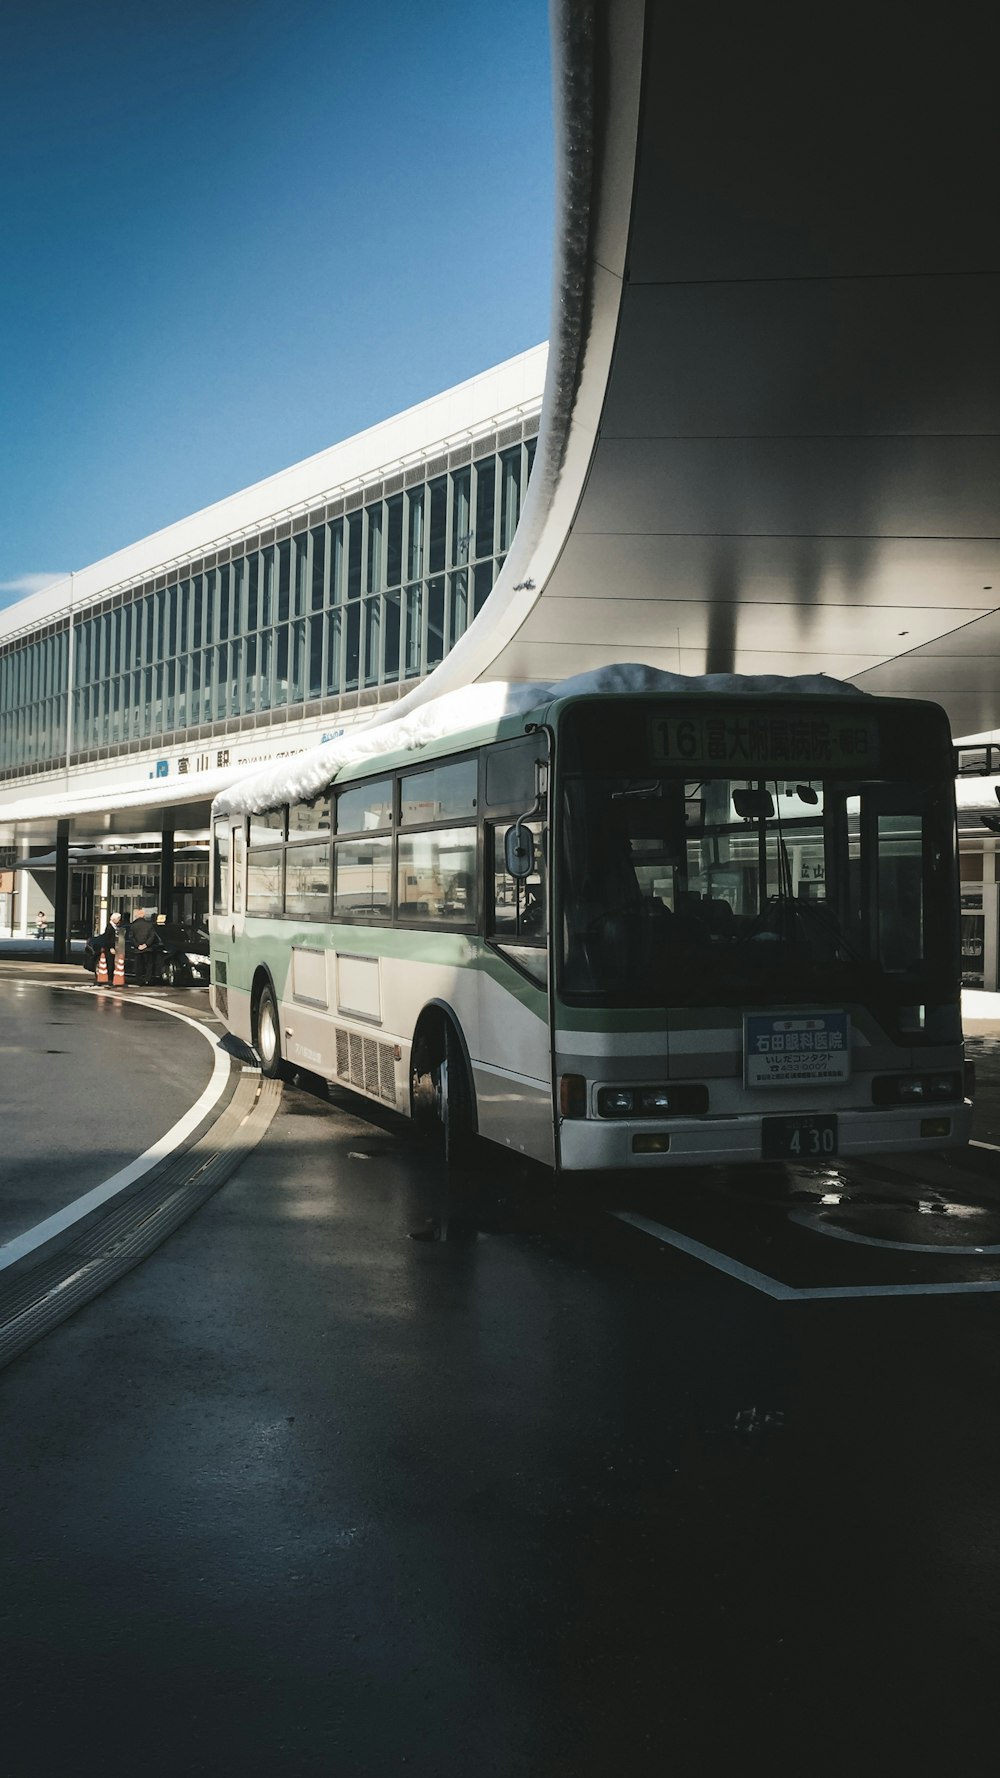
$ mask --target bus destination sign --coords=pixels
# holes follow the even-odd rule
[[[790,772],[820,777],[825,767],[869,769],[878,764],[878,724],[874,719],[856,715],[797,713],[793,710],[786,712],[765,711],[654,717],[649,719],[649,744],[654,764],[725,770],[730,776],[779,777]]]
[[[849,1016],[844,1010],[781,1016],[749,1014],[744,1017],[745,1084],[749,1087],[784,1087],[842,1083],[850,1078],[850,1039]]]

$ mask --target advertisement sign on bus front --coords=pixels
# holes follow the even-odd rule
[[[850,1078],[850,1043],[849,1016],[844,1010],[792,1015],[747,1014],[744,1023],[745,1084],[749,1087],[784,1087],[842,1083]]]

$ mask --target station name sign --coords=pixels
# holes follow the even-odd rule
[[[198,753],[158,758],[147,772],[148,778],[165,779],[173,776],[182,777],[228,768],[232,764],[240,766],[251,766],[267,764],[299,755],[314,746],[338,739],[347,731],[343,727],[302,738],[298,745],[282,747],[265,746],[254,751],[243,751],[238,741]]]
[[[781,776],[792,771],[819,775],[825,767],[870,768],[878,763],[879,743],[877,720],[862,717],[795,713],[794,709],[787,712],[754,711],[650,717],[647,734],[652,760],[656,765],[690,767],[700,770],[725,768],[736,776]]]

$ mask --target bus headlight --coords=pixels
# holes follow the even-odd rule
[[[671,1096],[666,1088],[643,1089],[639,1096],[639,1108],[644,1114],[653,1115],[660,1115],[669,1114],[672,1109]]]
[[[629,1088],[610,1088],[604,1087],[598,1093],[598,1114],[606,1117],[629,1116],[635,1111],[636,1092]]]
[[[708,1109],[709,1100],[707,1087],[700,1083],[681,1082],[648,1086],[602,1087],[597,1090],[597,1115],[609,1118],[687,1116],[704,1114]]]
[[[950,1102],[962,1100],[963,1094],[963,1079],[959,1073],[937,1073],[932,1075],[893,1075],[876,1077],[872,1083],[872,1100],[875,1105],[888,1105],[904,1103]]]

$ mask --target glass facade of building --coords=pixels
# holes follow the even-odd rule
[[[0,777],[16,777],[31,771],[48,769],[65,761],[67,742],[67,693],[69,658],[69,626],[68,617],[48,624],[26,636],[10,640],[0,648]]]
[[[91,606],[64,618],[0,646],[0,779],[16,778],[166,744],[191,741],[304,716],[334,714],[393,697],[438,665],[486,601],[513,538],[534,455],[537,419],[533,416],[292,517],[132,585],[116,588]],[[72,720],[67,713],[67,682],[72,675]]]

